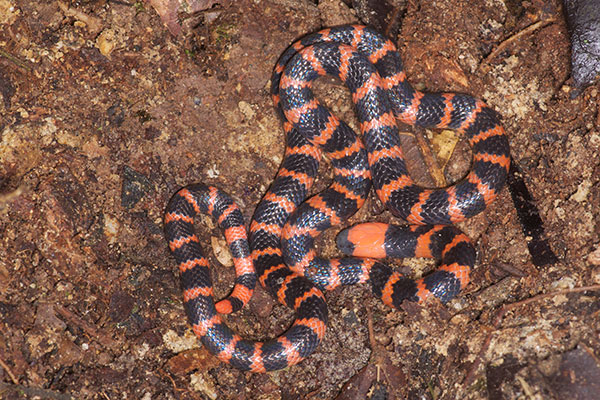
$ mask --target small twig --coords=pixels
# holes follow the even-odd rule
[[[9,376],[12,382],[16,385],[20,384],[19,383],[18,380],[6,363],[0,358],[0,367],[2,367],[6,372]]]
[[[313,399],[315,396],[319,394],[322,389],[323,388],[318,388],[306,394],[306,399],[309,400]]]
[[[496,319],[495,325],[499,326],[501,319],[505,313],[511,310],[520,306],[529,304],[545,298],[552,297],[559,295],[566,294],[583,292],[588,291],[600,290],[600,284],[596,285],[593,285],[561,290],[554,292],[540,294],[530,298],[522,300],[521,301],[505,305],[500,309],[499,314]]]
[[[376,381],[385,384],[386,388],[390,391],[390,398],[397,398],[399,399],[405,397],[398,389],[399,382],[397,373],[394,371],[399,368],[393,366],[393,365],[383,346],[377,343],[375,336],[373,317],[371,309],[367,306],[367,326],[369,337],[369,342],[372,350],[371,359],[371,363],[375,364],[376,368]]]
[[[507,273],[513,276],[519,277],[523,277],[527,275],[524,271],[512,265],[506,263],[500,262],[495,262],[497,263],[492,264]]]
[[[369,337],[369,341],[370,345],[373,350],[377,347],[377,344],[374,338],[375,338],[373,321],[371,309],[368,307],[366,308],[367,314],[367,325]]]
[[[470,386],[475,376],[476,371],[482,363],[484,354],[488,349],[492,339],[492,335],[496,332],[500,325],[505,314],[509,311],[518,307],[525,305],[547,298],[563,294],[576,293],[587,291],[600,290],[600,285],[591,285],[582,287],[541,294],[535,296],[530,298],[506,305],[503,305],[497,312],[492,324],[492,328],[488,334],[476,358],[465,377],[464,386]]]
[[[184,390],[178,387],[176,383],[169,373],[165,372],[163,368],[159,368],[159,370],[158,370],[160,375],[167,378],[171,381],[173,388],[174,391],[177,392],[183,392]]]
[[[473,380],[474,380],[475,374],[477,370],[481,364],[483,360],[483,356],[489,347],[492,339],[492,334],[496,331],[493,328],[488,334],[475,360],[468,371],[465,377],[464,384],[466,387],[470,386]]]
[[[130,7],[134,5],[134,3],[130,3],[126,1],[114,0],[108,0],[109,3],[120,5],[128,6]]]
[[[393,10],[390,17],[389,18],[389,23],[386,28],[384,33],[386,37],[390,37],[393,29],[395,29],[398,23],[398,19],[402,10],[402,8],[398,6],[393,8]],[[396,38],[393,39],[396,40]]]
[[[86,24],[90,33],[94,35],[98,34],[103,28],[102,22],[99,18],[92,16],[86,14],[74,8],[68,7],[63,1],[58,1],[59,7],[64,14],[68,17],[73,17],[78,20]]]
[[[12,62],[16,65],[24,69],[28,72],[31,72],[31,68],[26,65],[26,63],[9,53],[1,49],[0,50],[0,56],[1,56],[7,59]]]
[[[536,22],[532,24],[500,43],[483,61],[479,67],[486,73],[489,67],[488,64],[510,44],[522,37],[529,34],[538,29],[550,24],[556,20],[553,17],[548,19],[542,20]]]
[[[595,354],[593,350],[584,343],[582,343],[581,346],[588,354],[588,355],[594,359],[597,365],[600,365],[600,358]]]

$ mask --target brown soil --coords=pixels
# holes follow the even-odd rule
[[[206,354],[189,329],[183,308],[177,273],[161,232],[165,204],[178,188],[198,180],[223,187],[237,199],[248,220],[273,178],[284,153],[283,133],[268,94],[270,73],[280,53],[297,38],[319,28],[358,20],[342,1],[240,0],[191,17],[183,14],[182,34],[174,39],[148,3],[73,1],[66,13],[57,2],[0,1],[0,294],[0,398],[58,398],[105,399],[317,399],[379,397],[421,399],[598,398],[584,381],[598,382],[600,347],[600,290],[578,291],[569,289],[600,284],[600,122],[597,86],[588,88],[575,98],[569,74],[569,40],[558,1],[535,0],[510,7],[517,2],[456,0],[410,1],[397,38],[410,82],[422,90],[467,92],[481,98],[501,113],[511,141],[512,153],[537,204],[558,263],[537,268],[532,261],[509,192],[505,189],[489,210],[460,225],[478,246],[479,264],[465,293],[447,305],[406,306],[402,311],[386,308],[362,285],[327,293],[331,321],[324,341],[309,359],[283,371],[260,375],[240,372]],[[284,332],[293,315],[259,288],[249,307],[227,320],[242,336],[260,339]],[[326,81],[319,90],[339,115],[353,113],[346,91]],[[227,294],[234,275],[221,251],[213,254],[218,296]],[[207,247],[223,248],[221,234],[207,218],[199,229]],[[446,172],[451,182],[468,169],[469,150],[461,144],[456,152],[463,165],[451,164]],[[377,203],[372,199],[352,220],[394,220],[387,212],[374,216]],[[541,19],[550,21],[510,42],[492,58],[485,59],[499,44]],[[334,232],[327,232],[319,246],[332,255]],[[408,261],[417,275],[432,264]],[[329,173],[325,167],[318,187],[325,187]],[[584,387],[592,397],[575,397]]]

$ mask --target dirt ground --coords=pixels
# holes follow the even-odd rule
[[[448,0],[428,1],[411,0],[395,17],[400,22],[397,40],[410,81],[421,90],[466,92],[482,98],[499,112],[510,138],[512,155],[543,219],[548,243],[560,261],[538,267],[533,261],[509,192],[506,188],[487,211],[459,225],[477,244],[479,261],[467,290],[449,304],[407,305],[401,310],[388,309],[363,286],[349,287],[326,294],[331,317],[325,339],[314,354],[299,365],[269,374],[242,373],[208,355],[190,331],[185,315],[177,272],[163,237],[162,215],[168,199],[183,185],[201,181],[223,187],[238,200],[248,221],[276,173],[284,151],[283,133],[268,93],[270,74],[278,57],[296,38],[323,27],[359,21],[355,11],[342,1],[244,0],[219,4],[195,15],[181,14],[181,34],[173,38],[149,3],[120,1],[32,2],[21,0],[0,1],[0,398],[99,399],[484,399],[600,399],[600,122],[598,84],[576,95],[570,76],[568,36],[559,1]],[[249,338],[268,338],[285,331],[293,315],[259,288],[249,307],[226,319],[237,332]],[[201,219],[199,230],[213,261],[219,297],[227,294],[234,276],[221,234],[209,219]],[[352,115],[352,107],[344,88],[325,80],[319,94],[339,115]],[[459,145],[445,175],[452,182],[468,171],[469,146]],[[394,220],[373,198],[351,221]],[[417,277],[431,262],[394,260]],[[318,243],[326,254],[335,254],[332,231]],[[325,166],[317,187],[326,187],[330,173]]]

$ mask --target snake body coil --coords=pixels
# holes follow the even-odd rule
[[[392,42],[365,26],[344,26],[325,30],[308,36],[293,44],[281,57],[272,76],[272,98],[282,118],[287,141],[284,159],[275,180],[255,210],[248,243],[241,213],[227,195],[218,189],[199,184],[186,187],[172,197],[165,215],[166,237],[180,269],[186,310],[194,331],[214,355],[240,369],[261,372],[280,369],[298,363],[312,353],[325,334],[328,312],[322,290],[330,290],[340,285],[368,282],[374,294],[389,306],[398,307],[404,300],[423,301],[431,295],[446,303],[467,285],[477,255],[468,238],[451,224],[480,213],[494,198],[505,183],[510,161],[508,141],[495,112],[477,99],[461,93],[418,93],[406,80],[400,57]],[[473,166],[466,178],[452,187],[440,189],[424,189],[415,184],[409,176],[402,154],[396,120],[417,126],[455,129],[466,137],[473,149]],[[224,324],[219,314],[238,311],[251,297],[257,277],[269,292],[283,304],[295,310],[296,318],[291,327],[279,337],[263,343],[242,339]],[[193,230],[193,217],[199,213],[211,214],[224,230],[236,265],[236,283],[230,297],[214,305],[208,264]],[[343,223],[362,206],[372,185],[388,210],[414,225],[406,227],[372,224],[358,225],[338,235],[338,247],[351,257],[330,260],[317,257],[313,241],[325,229]],[[360,138],[318,102],[311,90],[312,81],[323,75],[338,76],[350,89],[360,123]],[[370,257],[434,257],[442,262],[437,270],[421,279],[413,281]],[[328,189],[307,199],[323,153],[332,161],[334,178]]]

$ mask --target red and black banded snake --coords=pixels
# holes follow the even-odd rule
[[[505,183],[510,162],[508,140],[495,112],[481,101],[462,93],[419,93],[407,82],[400,57],[392,41],[365,26],[340,26],[309,35],[294,43],[281,57],[274,70],[271,89],[275,106],[282,118],[286,139],[285,156],[275,180],[255,210],[247,240],[242,214],[230,197],[219,189],[201,184],[186,186],[172,197],[165,214],[165,234],[180,271],[186,311],[193,329],[207,348],[221,360],[243,370],[262,372],[281,369],[299,362],[312,353],[323,338],[328,320],[328,312],[323,292],[344,285],[366,282],[384,303],[396,308],[405,300],[421,302],[433,295],[445,304],[469,283],[469,273],[475,264],[476,253],[467,236],[451,225],[480,213],[492,202]],[[397,120],[421,127],[455,129],[467,139],[473,151],[473,165],[467,176],[455,185],[440,189],[425,189],[415,184],[408,174],[398,135]],[[250,300],[257,278],[268,291],[283,304],[295,310],[296,317],[291,327],[279,337],[263,342],[243,339],[226,326],[219,314],[237,311]],[[193,217],[199,213],[211,214],[224,230],[236,267],[236,283],[230,296],[215,305],[209,267],[193,229]],[[329,260],[318,257],[314,249],[315,238],[325,229],[343,223],[363,205],[372,185],[383,204],[396,216],[404,219],[413,225],[402,227],[373,223],[355,226],[338,234],[338,247],[350,257]],[[360,137],[318,102],[311,89],[312,82],[323,74],[338,77],[350,90],[360,124]],[[442,263],[435,271],[418,280],[408,278],[371,257],[435,257]],[[330,159],[334,172],[333,181],[327,189],[307,199],[323,153]]]

